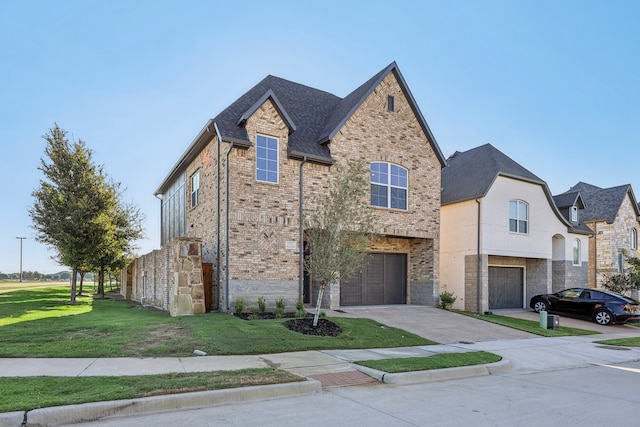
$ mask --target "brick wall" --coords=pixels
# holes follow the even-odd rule
[[[279,184],[259,183],[255,178],[255,148],[234,148],[229,157],[229,272],[223,266],[220,270],[221,290],[228,276],[229,286],[228,308],[232,308],[235,298],[241,297],[251,305],[261,296],[270,299],[284,298],[288,304],[294,304],[299,295],[299,193],[300,161],[287,158],[288,130],[271,101],[267,101],[247,121],[245,126],[250,140],[254,144],[257,133],[277,138],[279,142]],[[404,242],[390,240],[377,250],[408,253],[408,294],[410,303],[434,304],[434,295],[439,295],[438,250],[440,186],[440,164],[394,76],[390,74],[346,123],[330,144],[333,158],[340,163],[356,158],[365,162],[382,161],[395,163],[409,170],[408,211],[378,209],[381,225],[378,231],[385,236],[406,238]],[[211,230],[215,227],[215,209],[204,209],[204,198],[212,192],[201,188],[201,206],[188,213],[187,227],[194,236],[203,235],[203,259],[214,253],[215,235]],[[326,193],[333,178],[331,167],[307,162],[304,166],[304,210],[314,209],[319,197]],[[226,255],[225,217],[226,187],[224,172],[227,163],[224,157],[221,161],[222,174],[221,207],[221,258],[224,265]],[[327,292],[327,306],[336,307],[339,302],[339,287],[334,285]],[[386,104],[388,94],[395,97],[395,112],[387,112]],[[202,155],[188,169],[188,176],[203,165]],[[213,153],[214,141],[207,149]],[[223,144],[223,154],[228,148],[228,144]],[[215,180],[212,175],[205,180]],[[201,209],[208,212],[197,214]]]

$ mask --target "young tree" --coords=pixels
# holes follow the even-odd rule
[[[341,276],[346,277],[359,270],[367,254],[377,226],[377,215],[367,201],[369,185],[368,170],[362,162],[352,162],[344,166],[336,165],[337,178],[332,183],[328,192],[315,209],[304,216],[304,227],[306,238],[310,251],[309,255],[305,260],[305,268],[319,284],[319,289],[313,325],[317,326],[320,308],[325,288],[329,284],[338,282]]]
[[[632,291],[640,289],[640,258],[629,254],[626,250],[622,249],[621,252],[625,260],[629,267],[623,272],[609,276],[603,284],[604,288],[622,295],[629,295]]]

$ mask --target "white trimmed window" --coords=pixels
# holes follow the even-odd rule
[[[394,164],[383,162],[372,162],[370,168],[371,175],[370,178],[371,205],[374,206],[402,210],[407,210],[408,176],[408,170]]]
[[[573,243],[573,265],[580,265],[581,263],[581,242],[579,239],[575,239]]]
[[[191,177],[191,206],[192,208],[198,205],[199,201],[200,176],[200,171],[195,172]]]
[[[278,183],[279,179],[279,160],[278,139],[262,135],[256,135],[256,180],[258,181],[272,183]]]
[[[632,230],[631,228],[631,249],[633,250],[637,250],[638,246],[637,237],[637,231],[634,227]]]
[[[572,206],[571,209],[571,221],[574,222],[578,222],[578,209],[576,206]]]
[[[529,222],[528,213],[528,204],[521,200],[511,200],[509,204],[509,231],[512,232],[526,234],[528,233],[528,220]]]

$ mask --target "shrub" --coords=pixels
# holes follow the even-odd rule
[[[449,292],[445,290],[441,294],[440,292],[440,297],[438,307],[447,310],[449,310],[457,299],[453,292]]]
[[[261,313],[265,313],[266,309],[266,302],[264,298],[263,297],[259,297],[258,300],[258,312]]]
[[[234,310],[235,314],[239,315],[239,314],[243,313],[244,309],[244,299],[242,298],[237,298],[235,302]]]
[[[284,315],[285,311],[285,302],[283,298],[281,298],[276,301],[276,305],[275,316],[276,318],[280,318]]]

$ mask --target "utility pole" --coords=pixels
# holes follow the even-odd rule
[[[22,266],[22,256],[23,240],[27,239],[25,238],[27,237],[17,237],[15,238],[20,240],[20,277],[19,281],[22,282],[23,271]]]

